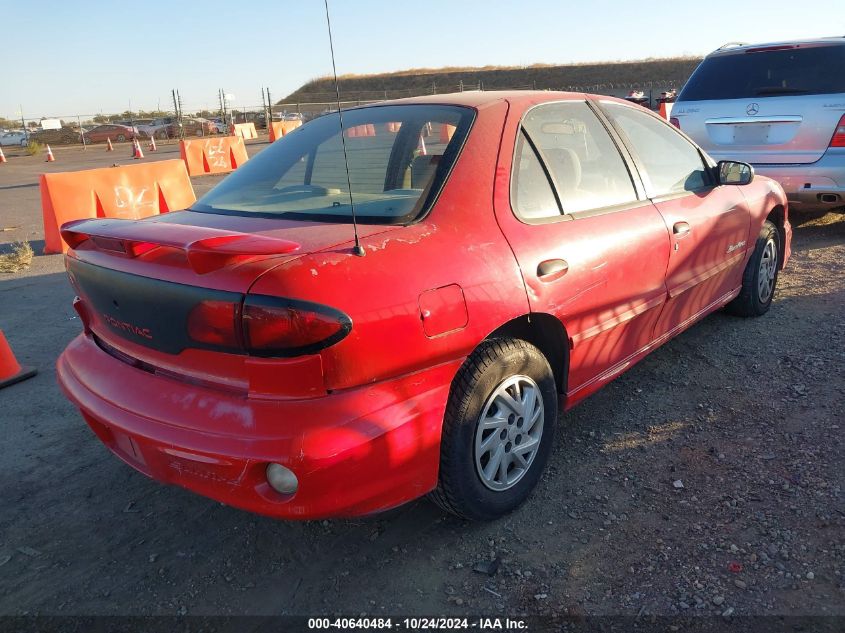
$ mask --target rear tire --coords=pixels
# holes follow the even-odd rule
[[[501,338],[484,341],[463,364],[452,384],[443,424],[438,486],[429,497],[443,509],[461,518],[476,520],[492,520],[512,511],[527,498],[541,477],[552,447],[558,400],[555,380],[547,359],[536,347],[520,339]]]
[[[726,308],[729,313],[744,317],[761,316],[769,310],[773,299],[779,273],[781,248],[779,231],[771,221],[765,221],[757,238],[754,251],[746,266],[743,276],[742,285],[740,293]]]

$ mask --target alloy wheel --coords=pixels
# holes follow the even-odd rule
[[[770,238],[765,244],[762,256],[760,262],[758,280],[758,289],[759,299],[761,303],[766,303],[773,293],[775,280],[777,269],[777,247],[774,240]]]
[[[504,491],[514,486],[528,471],[538,452],[543,433],[544,419],[543,397],[536,382],[528,376],[518,375],[509,377],[498,385],[485,403],[477,424],[474,446],[474,456],[477,472],[483,484],[493,491]]]

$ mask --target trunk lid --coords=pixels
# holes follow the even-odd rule
[[[198,379],[245,389],[249,382],[243,356],[193,344],[189,335],[189,314],[201,301],[241,303],[254,282],[267,271],[284,262],[310,254],[352,242],[352,225],[232,216],[183,211],[138,221],[114,220],[90,220],[66,224],[62,231],[71,247],[66,260],[67,272],[83,304],[77,308],[100,346],[114,356]],[[366,225],[358,226],[361,238],[401,227]],[[285,296],[285,288],[278,288],[278,296]]]

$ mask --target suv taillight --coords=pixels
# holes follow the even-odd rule
[[[671,117],[670,119],[670,123],[676,127],[676,128],[681,129],[680,122],[678,118],[676,117]]]
[[[835,130],[832,138],[830,143],[830,147],[845,147],[845,114],[840,119]]]
[[[187,327],[189,338],[212,348],[264,357],[289,357],[314,353],[343,339],[350,332],[352,325],[351,319],[344,313],[324,305],[303,301],[261,295],[247,295],[243,304],[211,300],[201,301],[190,311]]]

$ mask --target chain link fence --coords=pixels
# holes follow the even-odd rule
[[[35,116],[25,113],[16,119],[0,119],[0,129],[25,131],[18,144],[24,147],[31,142],[54,145],[96,144],[128,142],[135,138],[142,140],[154,138],[159,142],[227,134],[234,123],[253,123],[260,133],[266,133],[268,117],[275,121],[299,119],[306,121],[338,109],[335,92],[316,92],[300,93],[297,99],[272,103],[270,90],[261,89],[261,104],[237,106],[223,89],[218,92],[216,104],[184,104],[177,90],[173,91],[172,108],[147,111],[127,111],[110,114],[103,113]],[[685,77],[637,82],[612,82],[583,85],[542,85],[536,81],[519,85],[486,85],[483,81],[452,84],[433,83],[423,88],[341,91],[341,108],[348,108],[373,103],[416,96],[480,90],[549,90],[591,93],[632,99],[647,107],[657,108],[661,100],[672,100],[675,91],[683,85]]]

